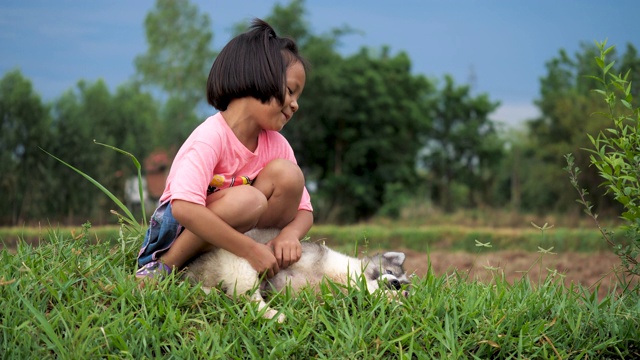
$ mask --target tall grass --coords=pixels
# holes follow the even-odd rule
[[[640,298],[632,292],[599,300],[596,295],[578,286],[564,287],[553,276],[538,284],[531,284],[526,278],[511,284],[497,274],[491,283],[474,282],[457,274],[437,276],[430,272],[424,278],[414,278],[409,297],[399,302],[390,302],[383,296],[373,296],[354,288],[341,291],[329,283],[319,294],[304,292],[295,297],[285,293],[274,297],[271,305],[283,311],[288,318],[284,324],[262,319],[254,304],[244,299],[233,300],[217,291],[206,296],[198,287],[173,277],[141,287],[134,277],[136,252],[139,246],[139,234],[123,232],[116,242],[92,239],[88,224],[76,238],[51,231],[46,242],[37,248],[20,241],[14,255],[3,249],[0,253],[0,352],[5,359],[46,358],[77,359],[102,358],[298,358],[400,359],[421,358],[631,358],[640,356]]]

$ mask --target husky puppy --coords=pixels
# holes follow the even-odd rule
[[[364,275],[368,291],[372,293],[382,286],[386,291],[401,290],[403,285],[409,284],[403,265],[406,254],[399,252],[389,252],[359,259],[342,254],[320,244],[302,241],[302,254],[299,261],[280,271],[272,278],[260,281],[259,275],[246,260],[222,249],[215,249],[200,256],[188,265],[185,274],[188,279],[197,282],[202,282],[202,288],[208,294],[213,287],[221,285],[222,290],[231,296],[255,290],[250,296],[252,300],[258,302],[260,310],[267,308],[263,316],[270,319],[277,315],[277,311],[268,307],[263,298],[270,292],[279,292],[289,285],[295,293],[306,286],[318,290],[320,284],[325,278],[340,284],[357,286],[360,278]],[[274,238],[279,233],[279,229],[254,229],[245,234],[263,244]],[[279,313],[278,322],[284,321],[284,315]],[[400,294],[407,296],[408,292],[404,289]],[[395,293],[388,292],[391,298]]]

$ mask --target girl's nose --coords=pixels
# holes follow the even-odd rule
[[[293,99],[290,105],[293,112],[296,112],[299,108],[299,106],[297,100]]]

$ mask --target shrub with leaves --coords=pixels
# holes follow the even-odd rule
[[[577,179],[581,169],[574,166],[573,155],[566,155],[567,167],[572,185],[578,190],[580,198],[578,202],[585,206],[585,210],[596,222],[606,241],[610,243],[621,260],[624,267],[629,273],[640,276],[640,265],[638,259],[640,252],[640,113],[640,107],[635,107],[631,91],[630,70],[625,75],[612,73],[615,61],[608,62],[607,56],[615,47],[607,47],[607,41],[596,42],[600,55],[594,59],[602,72],[597,76],[589,76],[600,84],[601,88],[592,90],[602,96],[609,111],[597,113],[611,120],[611,125],[595,136],[588,135],[594,148],[586,149],[590,154],[590,164],[595,166],[603,180],[601,185],[625,208],[621,215],[626,223],[624,229],[627,233],[628,244],[614,243],[611,234],[601,227],[591,204],[586,198],[588,192],[580,187]]]

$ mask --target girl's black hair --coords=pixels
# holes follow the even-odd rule
[[[230,102],[234,99],[251,96],[266,104],[273,98],[283,105],[286,94],[286,70],[289,65],[297,61],[303,65],[306,71],[308,67],[306,60],[298,53],[297,45],[292,39],[279,37],[268,23],[260,19],[254,19],[249,30],[235,37],[226,45],[215,59],[210,71],[207,83],[207,102],[220,111],[226,110]]]

